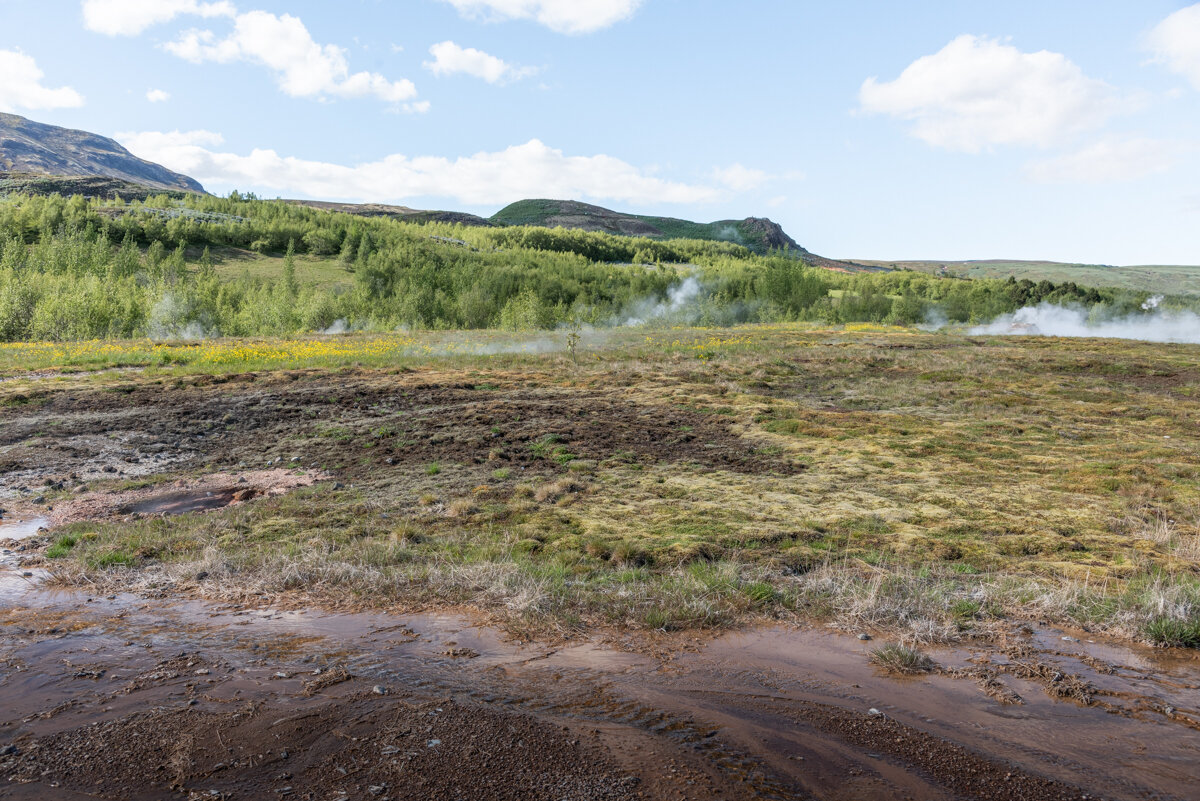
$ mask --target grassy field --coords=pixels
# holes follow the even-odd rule
[[[246,277],[266,281],[278,280],[283,271],[283,257],[278,254],[260,254],[252,251],[235,248],[222,247],[213,249],[211,253],[217,274],[225,281]],[[295,258],[297,281],[307,286],[312,286],[322,290],[338,288],[349,288],[353,286],[353,275],[342,266],[335,257],[324,257],[308,255],[300,255]]]
[[[913,641],[949,640],[994,632],[1032,617],[1103,628],[1124,636],[1178,644],[1200,640],[1200,348],[1117,341],[960,337],[862,325],[835,329],[780,325],[717,329],[621,330],[569,350],[564,334],[530,338],[492,332],[205,342],[171,347],[139,342],[0,346],[0,421],[31,426],[33,447],[73,434],[56,416],[60,403],[117,415],[135,407],[146,421],[167,413],[208,434],[200,454],[177,472],[147,478],[152,485],[215,469],[255,469],[280,458],[333,476],[315,487],[202,515],[163,519],[79,522],[62,531],[50,564],[64,581],[235,596],[258,592],[372,606],[470,605],[492,614],[515,630],[670,629],[723,626],[760,616],[814,618],[845,627],[892,630]],[[71,373],[110,367],[141,367],[139,371]]]
[[[858,263],[895,269],[909,269],[929,274],[941,274],[944,267],[947,275],[971,278],[1006,278],[1027,279],[1035,282],[1046,280],[1056,283],[1073,282],[1082,286],[1109,287],[1166,294],[1200,296],[1200,266],[1162,265],[1128,266],[1106,266],[1049,262],[992,260],[986,261],[951,262],[931,261],[859,261]]]

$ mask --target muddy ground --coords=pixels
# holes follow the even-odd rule
[[[872,670],[864,657],[869,644],[837,635],[778,628],[751,631],[707,641],[676,639],[659,659],[591,643],[517,644],[460,616],[331,615],[189,602],[152,604],[133,596],[98,597],[41,588],[8,572],[0,580],[0,676],[0,797],[20,798],[675,799],[1187,799],[1200,777],[1200,734],[1195,726],[1198,665],[1147,651],[1118,650],[1046,628],[1027,637],[1022,655],[1088,682],[1103,705],[1055,698],[1051,683],[1010,678],[1021,704],[1000,705],[969,681],[934,675],[899,681]],[[1005,661],[1002,652],[983,647],[938,651],[937,660],[950,669]]]
[[[30,494],[47,485],[149,475],[168,469],[276,463],[333,469],[347,481],[368,476],[379,481],[410,466],[440,461],[544,471],[546,464],[527,446],[542,439],[562,443],[580,458],[603,459],[621,455],[647,462],[670,461],[741,472],[790,472],[803,468],[756,451],[718,416],[677,404],[640,402],[619,387],[561,387],[545,376],[529,375],[507,384],[490,383],[431,381],[376,372],[338,374],[297,372],[189,377],[74,391],[34,391],[11,398],[0,411],[0,492]],[[370,451],[347,448],[347,440],[375,434]]]
[[[564,644],[517,643],[463,615],[341,614],[285,610],[257,602],[224,605],[49,588],[42,555],[54,536],[37,531],[72,521],[204,513],[320,482],[357,484],[383,495],[443,462],[467,466],[455,479],[465,492],[499,468],[551,480],[567,469],[544,452],[562,447],[575,459],[687,464],[692,470],[787,475],[804,469],[747,438],[726,415],[692,407],[686,397],[634,395],[617,381],[580,387],[526,372],[522,379],[350,371],[342,374],[299,372],[148,379],[105,385],[30,386],[0,406],[0,546],[0,798],[609,799],[1189,799],[1200,782],[1200,672],[1196,658],[1090,641],[1089,634],[1032,626],[1005,642],[934,651],[938,670],[906,680],[883,675],[868,664],[871,642],[787,626],[716,636],[675,634],[652,641],[609,637]]]

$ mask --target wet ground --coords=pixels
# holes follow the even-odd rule
[[[341,614],[161,601],[46,589],[8,564],[0,579],[0,798],[515,798],[1114,799],[1190,799],[1200,780],[1200,666],[1193,657],[1088,642],[1086,633],[1039,628],[1007,648],[984,646],[932,652],[944,673],[902,680],[881,674],[866,661],[872,643],[817,630],[767,627],[706,640],[663,640],[652,657],[610,643],[518,644],[463,617]],[[1050,666],[1049,675],[998,673],[1010,694],[1003,703],[955,671],[1014,662]],[[1054,687],[1069,678],[1088,687],[1089,696],[1061,698]]]

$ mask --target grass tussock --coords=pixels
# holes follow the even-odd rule
[[[933,660],[925,654],[914,648],[898,644],[888,644],[875,649],[871,653],[869,659],[872,664],[888,672],[903,675],[916,675],[931,672],[936,666]]]

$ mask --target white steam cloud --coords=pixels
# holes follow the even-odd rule
[[[1118,318],[1104,317],[1105,307],[1097,306],[1090,311],[1043,303],[1035,307],[1025,307],[1012,314],[1003,315],[987,324],[971,328],[968,333],[978,335],[1005,335],[1114,338],[1164,343],[1200,344],[1200,316],[1192,312],[1163,310],[1158,307],[1163,298],[1155,296],[1142,305],[1148,314],[1133,314]]]
[[[619,325],[630,326],[639,326],[655,321],[675,321],[691,316],[689,312],[697,309],[697,302],[700,297],[702,289],[700,282],[695,276],[689,276],[684,281],[669,288],[666,299],[661,301],[654,297],[644,298],[634,302],[622,313],[623,321]]]
[[[154,341],[199,340],[214,336],[219,336],[219,332],[212,330],[193,318],[193,311],[188,301],[177,298],[174,294],[167,292],[158,301],[151,310],[148,326],[148,335]]]

